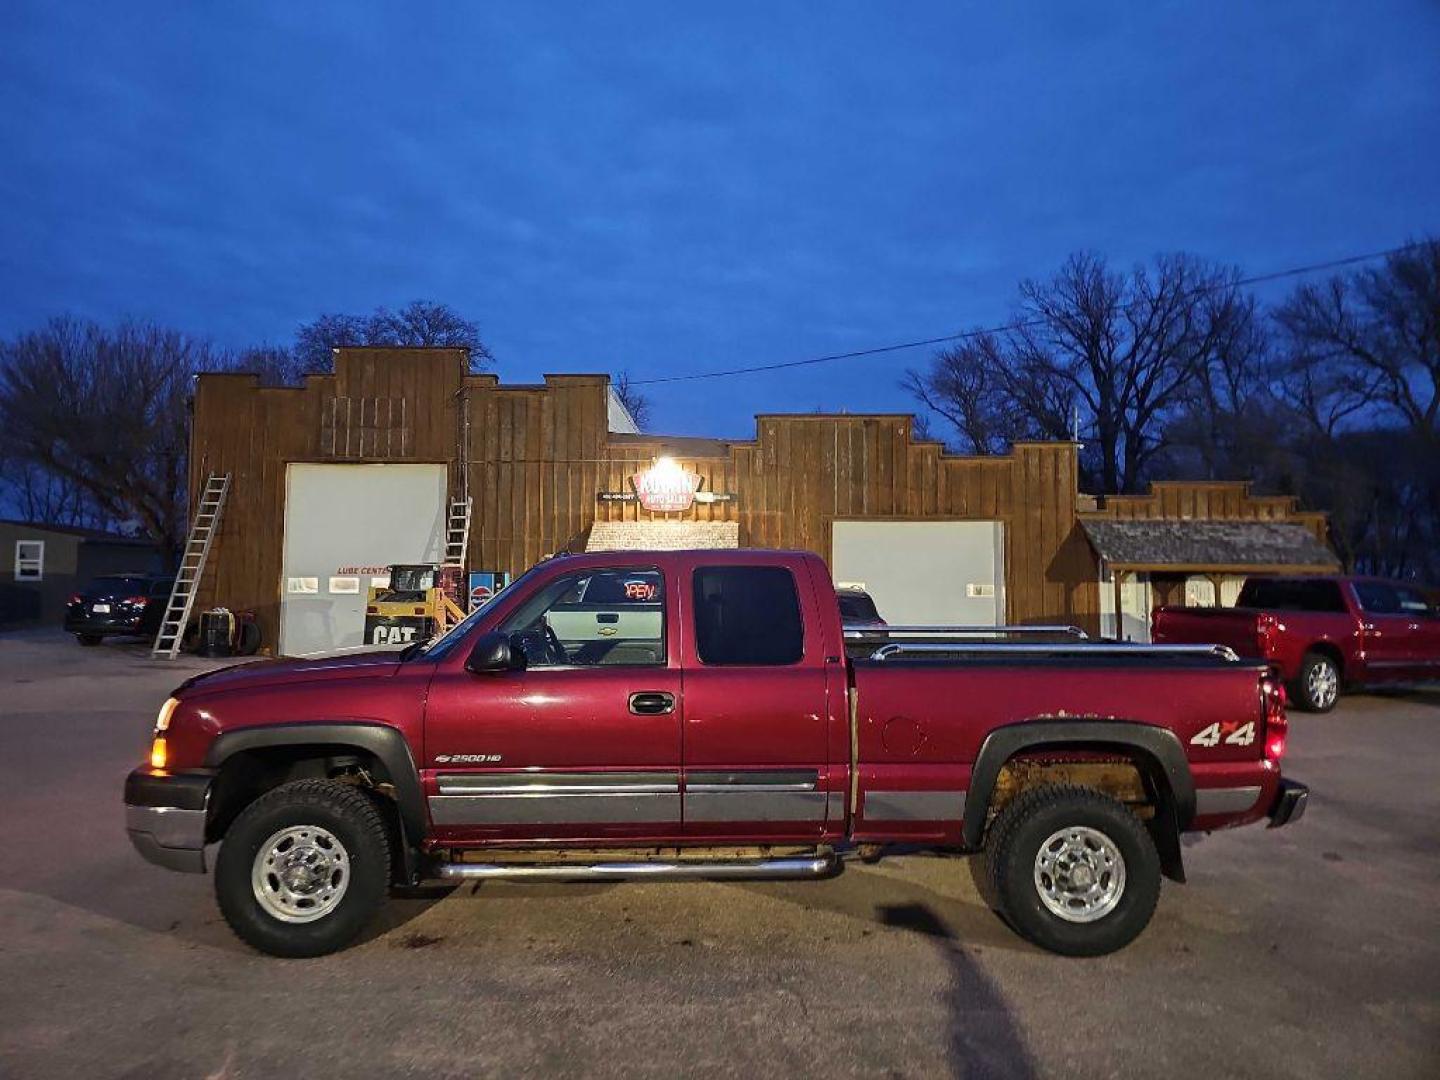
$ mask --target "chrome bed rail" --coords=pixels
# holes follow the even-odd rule
[[[1060,635],[1088,641],[1088,634],[1076,625],[886,625],[863,629],[848,629],[843,632],[846,640],[860,640],[897,635],[937,638],[946,637],[993,637],[1022,634],[1041,635]]]
[[[1229,662],[1238,662],[1241,658],[1232,648],[1222,645],[1187,644],[1181,645],[1155,645],[1136,643],[1088,642],[1078,643],[1059,643],[1045,644],[1029,642],[1005,643],[973,642],[901,642],[884,645],[874,651],[868,659],[881,661],[917,654],[1006,656],[1023,655],[1068,657],[1107,656],[1126,656],[1140,658],[1159,658],[1167,656],[1213,656]]]

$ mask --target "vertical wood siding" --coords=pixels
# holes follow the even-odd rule
[[[469,561],[472,568],[520,572],[548,553],[581,548],[592,521],[737,520],[743,546],[813,549],[829,560],[835,519],[996,520],[1004,525],[1007,617],[1012,621],[1074,621],[1093,628],[1098,620],[1098,566],[1078,527],[1076,448],[1070,443],[1018,443],[1009,456],[967,457],[946,454],[938,443],[913,441],[910,415],[759,415],[752,442],[612,437],[607,432],[608,379],[598,375],[547,375],[542,386],[502,386],[494,375],[468,375],[462,349],[341,349],[334,374],[308,377],[303,388],[260,388],[253,376],[210,374],[198,380],[192,437],[191,492],[213,471],[232,472],[231,491],[198,602],[256,611],[267,645],[273,646],[278,631],[286,474],[292,462],[435,462],[449,465],[451,494],[458,496],[465,478],[474,504]],[[1301,521],[1324,536],[1323,515],[1298,513],[1293,499],[1251,497],[1244,485],[1156,483],[1148,495],[1113,497],[1082,516],[1230,518]],[[600,502],[599,492],[630,490],[630,478],[664,452],[703,477],[702,490],[735,494],[734,501],[697,504],[682,514],[650,514],[633,502]],[[469,438],[462,456],[461,437],[468,410]]]

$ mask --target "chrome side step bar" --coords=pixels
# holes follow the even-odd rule
[[[447,863],[436,869],[438,878],[451,881],[499,880],[547,882],[704,879],[713,880],[751,880],[819,878],[831,875],[840,869],[839,858],[833,853],[812,856],[729,862],[644,861],[582,864],[543,864]]]

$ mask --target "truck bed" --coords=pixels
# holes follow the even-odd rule
[[[1229,647],[1242,657],[1259,657],[1264,655],[1264,646],[1260,638],[1260,618],[1263,613],[1255,609],[1235,607],[1199,607],[1195,608],[1161,607],[1152,614],[1151,637],[1157,643],[1213,643]]]

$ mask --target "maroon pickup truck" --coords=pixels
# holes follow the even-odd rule
[[[1265,668],[1218,647],[979,641],[899,628],[871,658],[849,661],[833,583],[817,555],[756,550],[568,555],[544,561],[443,637],[426,645],[326,660],[255,662],[189,680],[159,709],[149,761],[125,783],[126,827],[138,852],[163,867],[203,873],[209,844],[219,843],[214,882],[221,912],[241,938],[262,951],[285,956],[317,956],[345,946],[371,918],[392,886],[438,881],[817,878],[837,872],[851,856],[880,857],[893,846],[960,852],[983,849],[1001,912],[1022,935],[1059,954],[1101,954],[1128,944],[1150,921],[1163,876],[1183,881],[1180,833],[1300,817],[1309,792],[1279,773],[1287,735],[1283,692]]]
[[[1291,688],[1291,698],[1309,711],[1324,712],[1334,708],[1342,688],[1440,679],[1440,609],[1426,592],[1413,584],[1362,577],[1264,578],[1247,579],[1233,608],[1161,607],[1152,614],[1152,639],[1159,643],[1214,643],[1226,645],[1242,656],[1260,658],[1275,665]]]

